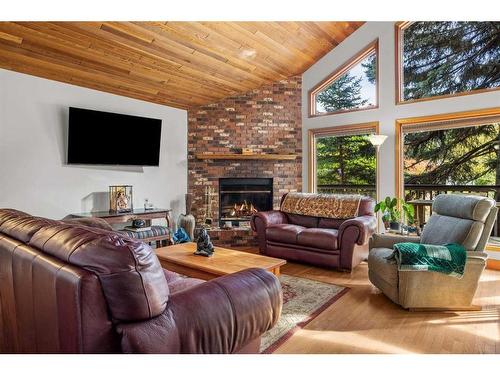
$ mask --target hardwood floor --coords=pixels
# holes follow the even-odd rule
[[[350,291],[303,328],[297,332],[275,352],[276,354],[321,353],[399,353],[407,354],[418,353],[500,353],[500,271],[486,269],[481,278],[479,287],[474,303],[483,307],[481,311],[455,312],[409,312],[394,304],[369,283],[367,274],[368,268],[366,263],[362,263],[351,273],[343,273],[300,264],[289,263],[281,268],[282,273],[349,287]],[[253,248],[244,251],[255,251]]]

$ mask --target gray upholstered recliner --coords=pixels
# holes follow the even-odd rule
[[[477,288],[480,276],[485,267],[487,256],[484,252],[485,247],[497,216],[496,202],[489,198],[474,196],[443,194],[437,196],[433,203],[433,213],[424,228],[421,237],[400,236],[392,235],[374,235],[370,242],[368,262],[370,281],[394,302],[405,308],[416,309],[420,308],[441,309],[458,309],[470,307]],[[441,273],[422,271],[398,271],[398,265],[385,259],[393,252],[393,245],[400,242],[415,242],[429,244],[459,243],[463,245],[468,253],[463,278],[459,279]]]

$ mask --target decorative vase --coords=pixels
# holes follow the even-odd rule
[[[180,214],[179,217],[178,222],[178,226],[184,229],[189,236],[192,242],[193,241],[194,241],[195,217],[191,214],[192,196],[191,194],[186,194],[186,214]]]

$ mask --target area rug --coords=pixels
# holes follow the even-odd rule
[[[266,354],[272,353],[296,332],[302,328],[316,317],[323,311],[330,306],[349,290],[348,288],[303,278],[284,275],[279,276],[281,282],[283,293],[283,306],[281,316],[275,327],[274,327],[263,335],[260,350],[261,353]]]

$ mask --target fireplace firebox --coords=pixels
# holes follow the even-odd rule
[[[232,226],[238,226],[242,223],[249,222],[253,213],[261,211],[271,210],[273,206],[273,178],[219,178],[219,223],[222,228],[229,224]]]

